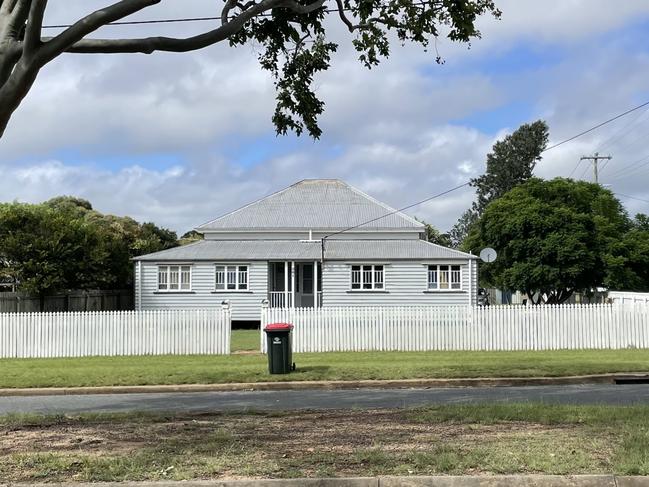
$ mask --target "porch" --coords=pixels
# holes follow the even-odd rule
[[[322,267],[319,261],[279,261],[268,263],[268,299],[270,308],[283,308],[288,307],[307,308],[320,307],[322,303]]]

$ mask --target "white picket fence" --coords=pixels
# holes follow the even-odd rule
[[[649,293],[632,292],[618,291],[608,291],[607,296],[611,303],[617,304],[640,303],[645,303],[649,304]]]
[[[649,304],[638,303],[630,305],[610,305],[502,306],[480,307],[461,306],[447,307],[380,307],[262,308],[262,330],[267,323],[286,322],[296,325],[293,332],[293,351],[298,352],[367,351],[511,350],[604,349],[649,348]],[[261,351],[266,352],[265,336],[261,332]]]
[[[97,356],[185,354],[230,354],[231,312],[228,308],[213,310],[162,310],[140,311],[74,312],[40,313],[0,313],[0,358],[31,358]]]

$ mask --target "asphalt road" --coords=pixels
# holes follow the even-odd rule
[[[562,404],[601,404],[616,405],[649,404],[649,385],[645,384],[629,385],[581,385],[559,386],[408,389],[386,389],[287,391],[270,391],[126,394],[12,397],[0,397],[0,414],[15,413],[52,413],[111,412],[137,411],[190,412],[266,410],[373,408],[395,408],[439,404],[479,403],[484,402],[542,402]]]

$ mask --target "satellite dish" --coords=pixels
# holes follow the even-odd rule
[[[479,255],[482,261],[488,263],[493,262],[495,261],[497,257],[497,253],[493,248],[487,247],[482,250]]]

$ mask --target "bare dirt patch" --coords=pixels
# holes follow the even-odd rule
[[[126,454],[144,447],[159,446],[161,441],[196,441],[217,432],[225,432],[238,441],[262,449],[271,445],[273,451],[280,454],[293,454],[297,452],[313,450],[349,453],[359,448],[371,448],[379,446],[387,450],[404,450],[424,448],[432,442],[443,442],[460,439],[466,442],[481,441],[514,435],[521,436],[570,430],[573,426],[550,427],[532,423],[504,423],[492,425],[425,424],[408,420],[401,411],[378,410],[373,411],[300,412],[288,415],[208,415],[177,417],[142,423],[117,422],[69,423],[64,422],[43,426],[25,426],[0,429],[0,454],[78,451],[119,454]]]
[[[0,474],[6,481],[53,480],[136,480],[212,478],[322,476],[392,474],[543,472],[554,473],[567,471],[574,466],[575,473],[585,471],[602,471],[610,462],[612,450],[604,440],[605,434],[583,442],[584,428],[573,424],[551,426],[529,422],[501,422],[493,424],[415,421],[402,410],[353,411],[299,412],[289,414],[195,415],[128,420],[87,420],[63,419],[53,423],[0,427]],[[570,455],[579,460],[570,464]]]

